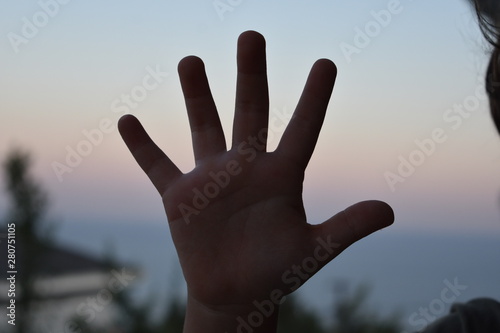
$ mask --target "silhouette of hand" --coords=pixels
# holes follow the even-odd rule
[[[162,197],[169,223],[172,236],[188,288],[188,304],[185,332],[234,329],[238,323],[235,318],[239,316],[243,318],[255,309],[256,302],[273,308],[273,312],[260,327],[262,333],[274,331],[277,310],[281,298],[297,288],[350,244],[375,231],[391,224],[393,220],[392,210],[387,204],[377,201],[366,201],[354,205],[318,225],[308,225],[302,201],[302,187],[304,172],[315,146],[335,81],[336,67],[331,61],[324,59],[317,61],[312,68],[297,107],[275,151],[266,152],[266,138],[269,108],[264,37],[255,32],[249,31],[242,34],[238,41],[238,72],[232,147],[228,149],[201,59],[192,56],[182,59],[178,69],[190,123],[196,166],[191,172],[183,174],[149,137],[135,117],[127,115],[118,122],[121,135],[137,162],[148,176]]]

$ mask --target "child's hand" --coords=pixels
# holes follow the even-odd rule
[[[185,331],[236,328],[236,316],[244,317],[256,309],[253,302],[274,299],[290,293],[351,244],[369,234],[392,223],[394,214],[388,205],[377,201],[361,202],[341,212],[319,225],[308,225],[302,202],[302,187],[304,172],[315,146],[333,87],[337,69],[331,61],[323,59],[314,64],[297,107],[276,151],[266,152],[266,134],[269,107],[264,38],[256,32],[244,32],[238,40],[238,71],[236,101],[232,145],[228,151],[215,105],[209,88],[202,61],[195,57],[187,57],[179,63],[179,73],[190,121],[196,166],[191,172],[184,175],[154,143],[134,117],[124,115],[119,124],[121,135],[135,158],[162,196],[172,235],[188,287],[188,315]],[[273,327],[275,312],[262,327]]]

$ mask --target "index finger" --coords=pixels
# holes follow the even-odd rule
[[[300,99],[293,115],[281,139],[276,152],[283,154],[297,163],[302,165],[304,169],[307,165],[313,152],[320,132],[336,78],[337,70],[335,64],[331,61],[327,59],[319,59],[313,66],[310,72],[305,86]]]

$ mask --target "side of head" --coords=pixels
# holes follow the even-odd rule
[[[481,30],[486,39],[492,47],[491,57],[489,63],[486,75],[486,88],[489,98],[491,114],[494,122],[499,133],[500,133],[500,1],[496,0],[469,0],[474,7],[475,8]]]

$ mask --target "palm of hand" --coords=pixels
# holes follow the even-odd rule
[[[319,60],[313,67],[298,105],[276,151],[270,153],[265,151],[265,139],[258,135],[267,128],[268,106],[264,43],[263,37],[251,31],[240,36],[238,48],[238,80],[232,148],[227,152],[224,136],[201,61],[193,57],[185,58],[178,67],[191,125],[196,168],[184,175],[152,141],[135,118],[127,116],[121,119],[119,128],[124,140],[137,161],[149,177],[162,196],[171,231],[191,297],[204,304],[219,307],[250,303],[254,300],[266,299],[273,290],[281,290],[284,295],[296,288],[353,242],[391,223],[393,219],[392,210],[386,204],[375,201],[358,203],[321,224],[313,226],[307,223],[302,202],[302,184],[304,172],[317,140],[333,86],[336,73],[336,67],[329,60]],[[298,266],[307,258],[317,258],[318,238],[328,239],[338,244],[338,251],[322,253],[322,258],[308,274],[302,274],[293,287],[284,277],[285,273]],[[250,139],[259,137],[260,143]]]
[[[254,300],[267,298],[272,290],[280,289],[287,293],[292,291],[284,285],[280,276],[295,264],[300,264],[301,258],[309,254],[309,226],[306,221],[301,199],[302,174],[301,169],[288,163],[274,153],[260,153],[250,162],[242,155],[236,152],[228,152],[219,165],[211,161],[209,170],[203,166],[199,166],[183,180],[173,186],[172,193],[165,196],[164,200],[172,234],[190,291],[198,299],[218,305],[236,302],[243,304]],[[234,176],[225,170],[228,165],[238,165],[233,170]],[[211,175],[218,174],[219,178],[206,176],[211,170],[218,170]],[[198,174],[206,177],[198,178]],[[179,198],[185,199],[178,203]]]

